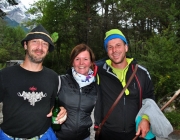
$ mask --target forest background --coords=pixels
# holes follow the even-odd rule
[[[44,65],[54,70],[59,74],[64,74],[69,67],[69,55],[73,47],[80,43],[84,43],[90,46],[94,52],[97,60],[107,57],[106,53],[103,46],[103,43],[106,31],[113,28],[117,28],[121,30],[127,38],[129,49],[128,56],[135,58],[138,62],[140,64],[146,67],[150,73],[155,89],[156,101],[159,102],[167,99],[173,95],[180,87],[180,9],[180,0],[40,0],[32,4],[27,12],[31,14],[38,15],[37,18],[22,24],[31,30],[36,24],[42,24],[51,34],[56,33],[59,35],[55,43],[55,51],[49,54],[44,61]],[[0,17],[0,69],[5,67],[6,61],[11,60],[24,60],[24,50],[20,43],[21,40],[25,37],[26,33],[20,26],[15,28],[8,26]],[[171,104],[173,111],[164,113],[176,129],[180,129],[180,98],[178,98]]]

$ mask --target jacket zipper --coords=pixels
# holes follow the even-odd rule
[[[76,120],[77,123],[76,124],[78,129],[79,129],[79,124],[78,126],[79,122],[79,113],[81,101],[82,89],[81,87],[80,89],[79,101],[78,108],[77,113],[78,111],[77,116],[77,122]],[[78,130],[77,131],[78,134]]]
[[[123,126],[123,131],[126,132],[125,126],[126,124],[126,118],[125,120],[126,116],[126,108],[125,110],[126,101],[125,94],[124,97],[124,110],[123,108],[124,112],[124,114],[123,121],[124,119],[123,123],[124,121]]]

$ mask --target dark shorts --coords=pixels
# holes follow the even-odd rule
[[[135,131],[129,132],[120,132],[122,133],[111,131],[104,127],[103,126],[100,134],[99,140],[132,140],[135,136],[136,131],[135,133]],[[145,140],[147,139],[141,138],[136,139],[139,140]],[[152,140],[156,140],[156,138],[152,138],[154,139],[150,139]]]

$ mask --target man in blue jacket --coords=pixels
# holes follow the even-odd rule
[[[137,131],[136,132],[136,128],[135,119],[137,114],[142,105],[142,99],[149,98],[154,100],[154,90],[150,75],[148,71],[142,66],[138,65],[138,68],[135,76],[128,87],[125,91],[122,97],[116,106],[103,126],[100,135],[100,140],[132,140],[136,135],[140,135],[139,140],[143,140],[147,133],[150,129],[149,117],[145,114],[142,116],[142,120],[139,124]],[[126,53],[128,50],[128,44],[126,38],[120,30],[116,29],[112,29],[107,32],[104,41],[104,47],[107,52],[109,58],[103,62],[98,62],[98,83],[100,87],[102,94],[101,100],[99,103],[100,109],[95,109],[95,127],[98,128],[98,126],[120,93],[130,77],[137,63],[133,58],[127,58]],[[155,140],[155,138],[151,139]]]

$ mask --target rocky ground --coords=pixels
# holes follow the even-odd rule
[[[156,140],[180,140],[180,130],[177,130],[175,131],[169,135],[168,139],[160,138],[157,137]],[[2,109],[2,103],[0,103],[0,122],[1,124],[3,120]],[[91,128],[91,133],[90,140],[94,140],[94,131],[92,126]],[[92,113],[92,117],[93,119],[93,115]]]

